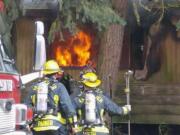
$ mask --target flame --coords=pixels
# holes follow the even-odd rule
[[[54,42],[55,50],[55,58],[60,66],[85,66],[87,64],[91,57],[91,53],[92,41],[91,36],[86,33],[82,31],[79,31],[75,36],[71,37],[65,41],[61,42],[58,41]]]

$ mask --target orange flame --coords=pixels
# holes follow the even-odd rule
[[[85,66],[87,64],[91,57],[91,53],[92,41],[91,36],[86,33],[82,31],[80,31],[74,36],[65,41],[61,42],[54,42],[55,48],[55,57],[57,61],[60,66]]]

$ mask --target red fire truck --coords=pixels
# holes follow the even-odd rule
[[[26,105],[20,103],[21,89],[22,85],[27,83],[39,77],[40,73],[41,72],[36,72],[28,74],[29,75],[20,76],[15,67],[15,62],[9,58],[6,52],[5,51],[3,43],[0,37],[0,135],[27,135],[28,133],[24,131],[18,129],[17,127],[20,127],[21,125],[25,125],[28,118],[28,110]],[[36,24],[40,24],[40,30],[39,35],[37,31],[36,40],[36,52],[38,52],[34,55],[35,57],[35,64],[34,66],[36,70],[40,71],[39,69],[41,68],[46,59],[45,46],[44,38],[42,34],[43,30],[43,22],[42,24],[41,22]],[[38,32],[38,27],[37,30]]]

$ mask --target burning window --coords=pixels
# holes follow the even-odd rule
[[[57,37],[55,40],[52,44],[51,56],[56,59],[59,65],[65,67],[82,67],[91,62],[93,66],[96,66],[97,57],[97,50],[94,44],[93,43],[93,37],[90,33],[82,31],[79,31],[76,35],[72,36],[70,36],[64,41],[60,41]]]

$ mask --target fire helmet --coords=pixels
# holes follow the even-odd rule
[[[46,75],[57,73],[62,73],[63,71],[59,66],[57,62],[54,60],[48,60],[44,65],[43,74]]]
[[[101,80],[98,79],[96,74],[92,72],[88,72],[82,75],[82,83],[86,86],[94,88],[95,87],[99,86],[101,84]]]

